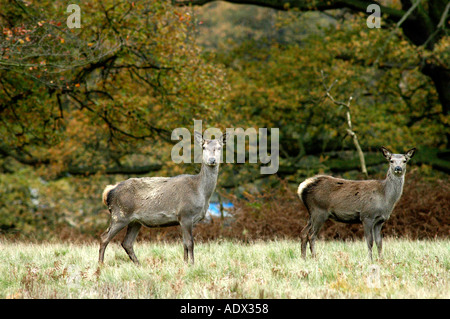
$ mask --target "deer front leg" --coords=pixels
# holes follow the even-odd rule
[[[184,259],[186,263],[189,261],[189,254],[191,258],[191,264],[194,264],[194,251],[193,253],[194,245],[193,236],[192,231],[193,225],[191,220],[190,220],[184,219],[186,220],[181,221],[180,225],[181,225],[182,234],[184,250]]]
[[[373,233],[375,242],[377,246],[379,259],[380,258],[382,258],[382,242],[381,229],[383,225],[384,221],[378,221],[373,227]]]
[[[373,237],[373,220],[368,218],[366,218],[362,221],[364,228],[364,232],[367,245],[368,249],[368,256],[370,259],[370,261],[373,261],[372,257]]]

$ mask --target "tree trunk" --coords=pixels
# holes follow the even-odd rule
[[[421,72],[431,78],[435,86],[441,102],[444,115],[448,115],[450,106],[450,69],[431,63],[426,64],[422,67]]]
[[[445,116],[449,116],[450,100],[450,69],[434,64],[424,64],[421,70],[422,73],[428,76],[432,79],[439,97],[442,107],[442,112]],[[450,133],[449,126],[445,121],[444,124],[446,128],[445,133],[447,141],[447,148],[450,148]]]

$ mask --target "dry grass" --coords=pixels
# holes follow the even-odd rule
[[[289,240],[255,242],[248,244],[234,242],[227,240],[198,243],[195,249],[197,262],[193,267],[183,263],[181,243],[136,243],[135,251],[143,266],[138,267],[133,264],[119,245],[111,244],[106,251],[105,264],[100,270],[97,266],[98,248],[96,244],[74,245],[65,243],[39,244],[0,242],[0,298],[245,298],[449,298],[450,240],[432,240],[420,241],[388,239],[385,244],[385,257],[372,265],[367,260],[365,243],[361,241],[318,241],[318,259],[308,258],[304,261],[300,256],[300,246],[298,242]]]

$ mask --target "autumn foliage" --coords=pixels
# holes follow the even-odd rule
[[[384,175],[384,160],[377,151],[382,144],[398,152],[417,146],[418,152],[411,164],[412,173],[407,178],[404,195],[384,229],[384,235],[428,238],[448,236],[449,179],[450,167],[448,106],[441,103],[437,83],[423,72],[423,66],[432,63],[448,71],[450,39],[444,25],[426,47],[418,45],[389,19],[384,19],[380,29],[367,29],[365,13],[346,10],[303,12],[296,10],[277,11],[259,7],[216,2],[200,7],[178,7],[165,0],[120,1],[113,0],[80,2],[82,18],[81,29],[67,27],[67,3],[58,1],[0,1],[0,199],[0,234],[11,238],[93,240],[107,227],[108,217],[101,202],[103,187],[131,177],[195,174],[199,169],[198,164],[174,163],[170,155],[174,143],[170,132],[182,126],[193,132],[193,120],[203,120],[203,128],[280,128],[280,167],[276,175],[262,176],[258,170],[261,163],[222,164],[216,192],[234,203],[233,217],[197,226],[196,236],[203,239],[232,238],[245,241],[281,237],[297,238],[307,216],[294,191],[301,180],[318,173],[339,175],[345,178],[360,178],[360,169],[352,141],[346,129],[345,110],[326,99],[321,71],[329,84],[335,82],[332,93],[336,100],[345,101],[352,97],[351,111],[353,126],[365,155],[369,176]],[[330,224],[321,233],[326,238],[361,238],[361,227]],[[141,238],[172,239],[179,237],[178,228],[142,231]],[[386,1],[386,5],[401,6],[398,1]]]
[[[285,238],[300,240],[300,232],[306,224],[309,217],[306,209],[300,201],[296,192],[296,188],[282,180],[276,188],[265,189],[255,194],[246,193],[243,198],[233,200],[235,207],[232,211],[233,217],[222,221],[218,217],[209,223],[202,223],[196,229],[196,238],[206,240],[224,238],[248,242],[261,239],[269,240]],[[447,238],[450,231],[450,217],[447,210],[450,205],[450,186],[447,180],[428,181],[416,172],[407,174],[403,195],[394,210],[389,220],[384,224],[382,232],[384,237],[400,237],[412,239],[422,239]],[[324,225],[319,235],[320,239],[361,240],[365,237],[362,226],[358,224],[350,225],[334,222],[329,220]],[[177,233],[164,231],[150,233],[150,238],[172,239],[177,238]]]

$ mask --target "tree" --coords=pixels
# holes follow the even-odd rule
[[[203,57],[194,37],[196,27],[189,8],[174,8],[168,1],[148,0],[138,2],[107,0],[81,3],[81,28],[69,29],[67,22],[67,2],[47,0],[37,2],[0,0],[0,233],[11,233],[34,238],[65,237],[63,229],[94,235],[105,227],[104,206],[101,202],[101,193],[105,185],[138,175],[175,174],[192,167],[177,165],[170,161],[171,131],[177,127],[191,127],[194,119],[202,119],[205,126],[214,125],[221,112],[228,87],[221,66]]]
[[[11,172],[17,168],[8,158],[38,169],[52,177],[61,177],[68,173],[74,175],[87,175],[103,172],[110,174],[142,174],[161,169],[163,161],[156,151],[169,147],[171,130],[180,126],[192,125],[192,117],[201,118],[206,122],[215,119],[223,104],[222,96],[227,89],[221,69],[200,56],[200,50],[193,38],[195,25],[191,20],[189,9],[175,8],[162,1],[155,0],[131,2],[102,1],[82,4],[82,28],[68,29],[66,4],[46,0],[35,4],[25,1],[5,1],[0,2],[2,9],[0,16],[0,107],[1,124],[0,163],[4,171]],[[170,152],[164,151],[167,160]]]
[[[319,12],[277,11],[268,8],[232,5],[221,2],[197,9],[197,17],[203,22],[199,36],[199,42],[209,44],[208,49],[214,52],[217,61],[225,65],[230,88],[227,117],[234,127],[276,127],[280,129],[280,168],[278,175],[294,181],[316,173],[346,174],[350,171],[359,169],[359,160],[353,157],[355,153],[352,140],[347,133],[346,109],[342,105],[337,107],[327,98],[321,79],[321,70],[331,78],[340,80],[333,87],[333,96],[336,101],[346,101],[352,95],[352,131],[357,133],[361,148],[365,152],[369,174],[379,173],[378,165],[383,163],[377,152],[380,145],[388,145],[400,152],[405,147],[421,146],[423,157],[415,158],[417,162],[433,163],[433,167],[448,171],[445,165],[437,164],[436,156],[426,156],[425,148],[443,148],[448,141],[443,133],[448,125],[432,81],[420,71],[418,65],[420,60],[412,44],[400,30],[387,28],[371,29],[366,26],[367,14],[342,10],[324,13]],[[253,180],[249,165],[239,169],[244,181]],[[209,39],[224,38],[221,43],[209,41]],[[223,22],[225,18],[227,22],[225,33]],[[235,181],[240,176],[235,172]]]
[[[380,4],[375,1],[357,0],[325,1],[295,0],[225,0],[230,3],[240,4],[250,4],[273,8],[279,10],[286,10],[295,9],[303,11],[319,11],[348,8],[356,12],[366,12],[368,6],[374,3],[380,6],[381,12],[388,22],[399,23],[404,17],[405,19],[399,26],[405,35],[415,47],[416,53],[420,58],[418,64],[422,73],[431,78],[434,84],[440,100],[444,114],[448,117],[450,106],[450,67],[448,63],[448,52],[449,40],[448,34],[450,15],[450,3],[445,0],[424,1],[420,0],[413,1],[407,0],[401,0],[401,8],[397,5],[385,6]],[[174,3],[181,6],[186,5],[203,5],[216,0],[173,0]]]

